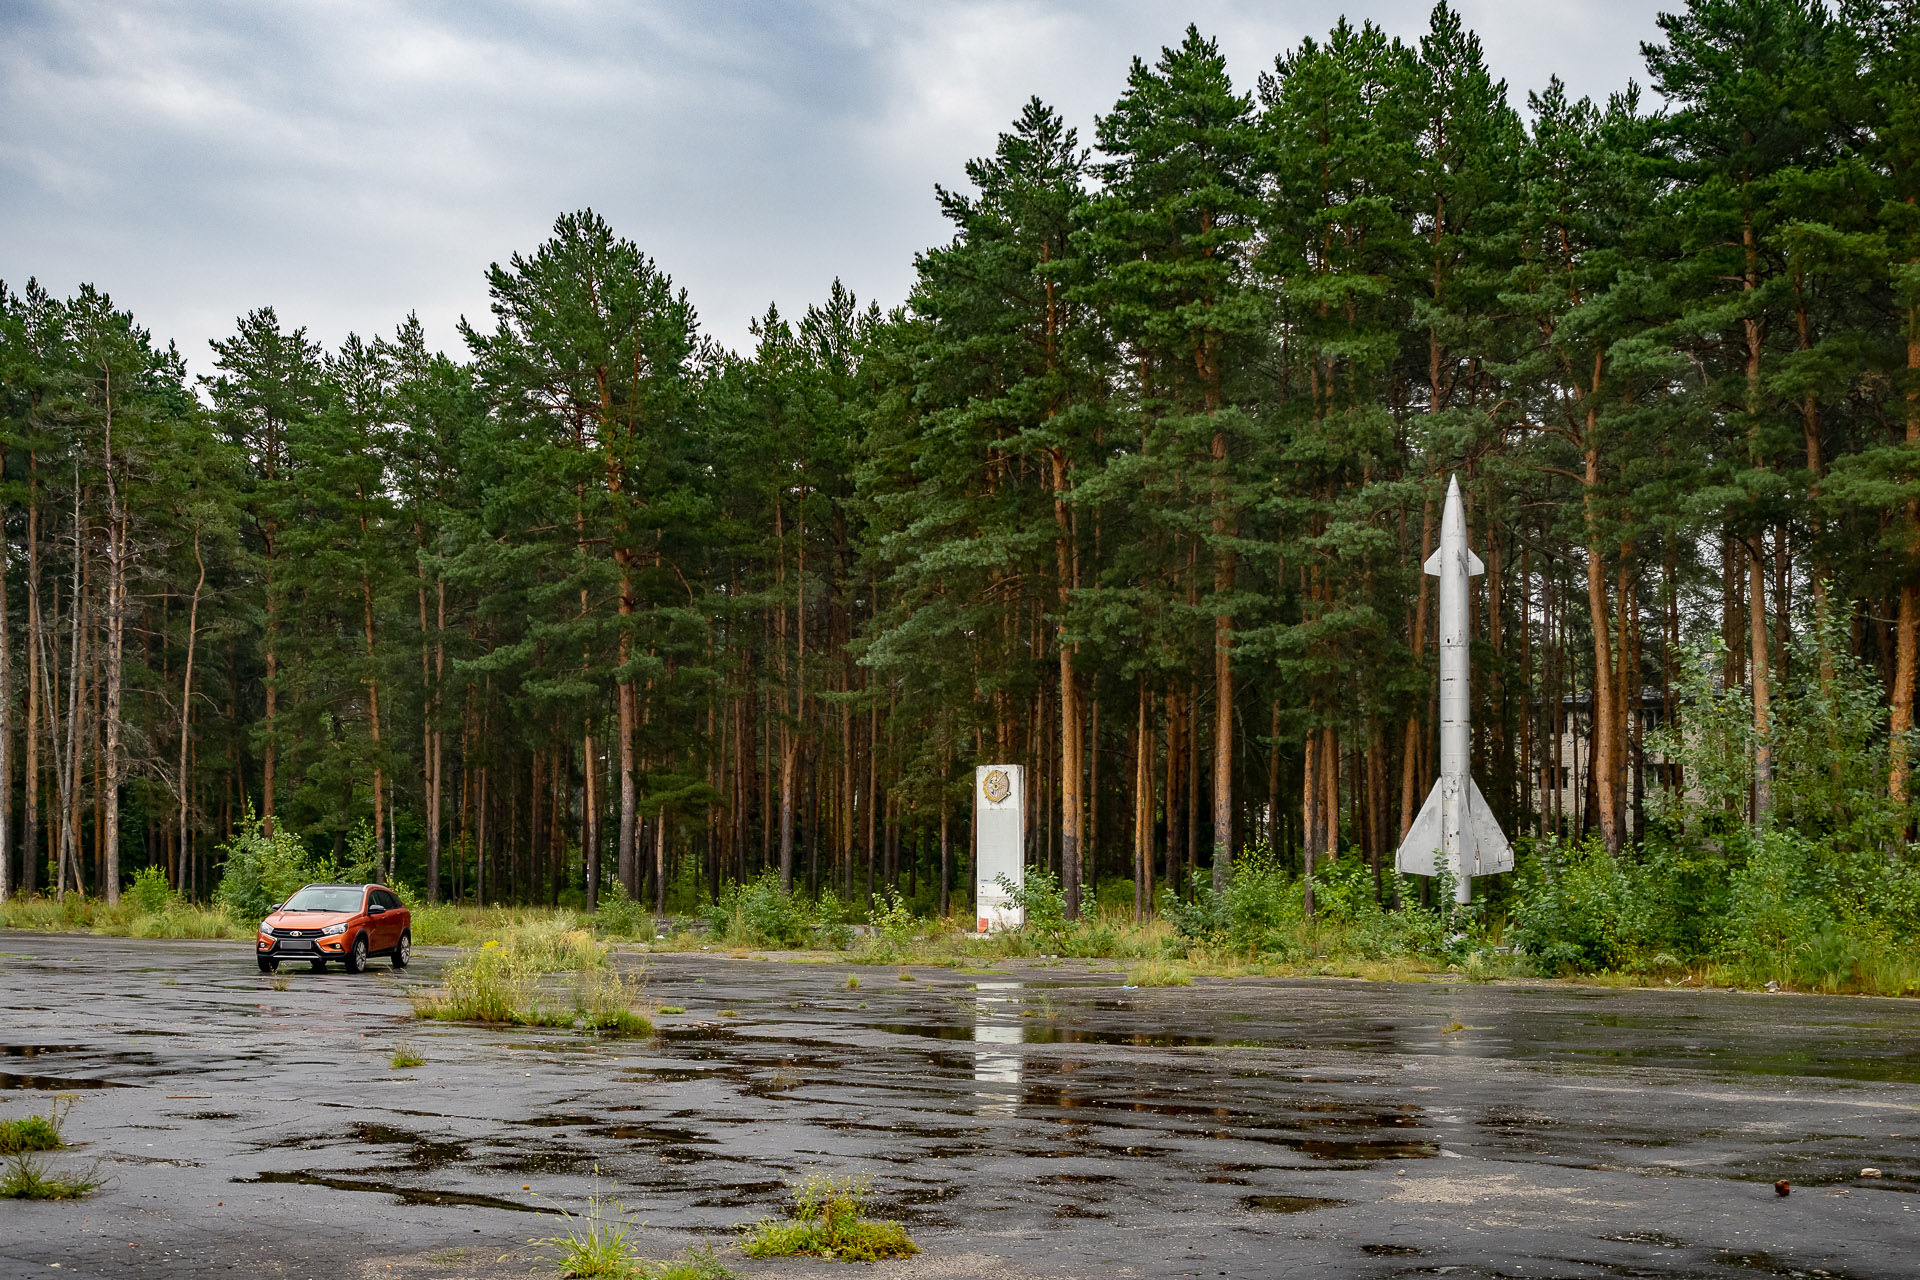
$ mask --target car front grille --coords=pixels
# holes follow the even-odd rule
[[[279,938],[308,938],[321,936],[321,931],[317,929],[307,930],[277,928],[268,931],[271,936]]]

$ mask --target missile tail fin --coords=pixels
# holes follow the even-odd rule
[[[1467,572],[1469,577],[1482,575],[1486,572],[1484,563],[1469,549],[1465,553],[1467,565]]]
[[[1396,853],[1396,870],[1402,873],[1431,876],[1435,874],[1435,862],[1442,844],[1441,804],[1441,783],[1436,781]]]
[[[1468,814],[1468,829],[1474,845],[1475,875],[1483,875],[1512,871],[1514,867],[1514,854],[1496,819],[1475,782],[1469,779],[1471,792]]]
[[[1441,551],[1437,549],[1425,561],[1423,567],[1425,574],[1432,576],[1440,576],[1442,569]]]

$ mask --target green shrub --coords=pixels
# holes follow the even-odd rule
[[[735,946],[799,948],[808,942],[813,922],[811,909],[800,897],[782,890],[777,871],[770,870],[753,880],[729,885],[718,900],[705,910],[717,939]]]
[[[1520,869],[1521,885],[1512,910],[1511,934],[1515,945],[1546,973],[1591,973],[1622,967],[1642,935],[1643,899],[1631,867],[1624,860],[1610,855],[1597,839],[1568,843],[1550,841],[1540,844]]]
[[[277,824],[271,837],[264,832],[264,820],[255,818],[250,808],[236,836],[221,848],[225,863],[220,883],[214,893],[214,902],[244,924],[256,924],[304,884],[331,878],[331,867],[311,855],[284,824]]]
[[[137,870],[131,883],[122,893],[122,901],[130,906],[135,913],[141,915],[157,915],[177,899],[162,867],[150,866]]]
[[[592,920],[595,931],[605,936],[632,937],[653,934],[653,923],[651,914],[646,908],[629,897],[623,882],[615,877],[602,889]]]
[[[1009,898],[1010,904],[1021,910],[1023,920],[1022,931],[1042,935],[1059,934],[1066,925],[1064,896],[1057,876],[1043,868],[1027,868],[1018,888],[1003,874],[996,877],[996,883]]]

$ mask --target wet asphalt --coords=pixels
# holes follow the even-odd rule
[[[245,944],[126,940],[0,932],[0,1117],[71,1099],[62,1167],[95,1170],[107,1185],[78,1203],[0,1202],[0,1275],[481,1277],[554,1273],[530,1238],[556,1234],[555,1208],[578,1212],[596,1191],[627,1206],[643,1250],[657,1257],[705,1240],[745,1276],[848,1275],[844,1264],[745,1260],[726,1252],[738,1226],[779,1210],[785,1181],[812,1171],[870,1175],[878,1212],[903,1219],[927,1253],[873,1268],[888,1277],[1485,1276],[1516,1277],[1906,1277],[1920,1269],[1920,1001],[1538,986],[1200,979],[1191,987],[1125,990],[1119,973],[1077,963],[1000,965],[990,972],[805,964],[704,955],[626,956],[665,1013],[652,1040],[412,1022],[404,993],[455,953],[419,951],[411,970],[257,975]],[[388,1065],[403,1040],[427,1060],[406,1071]]]

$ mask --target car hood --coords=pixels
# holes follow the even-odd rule
[[[287,913],[277,912],[267,917],[262,923],[262,928],[323,929],[327,926],[346,922],[354,918],[355,913],[333,912],[302,912]]]

